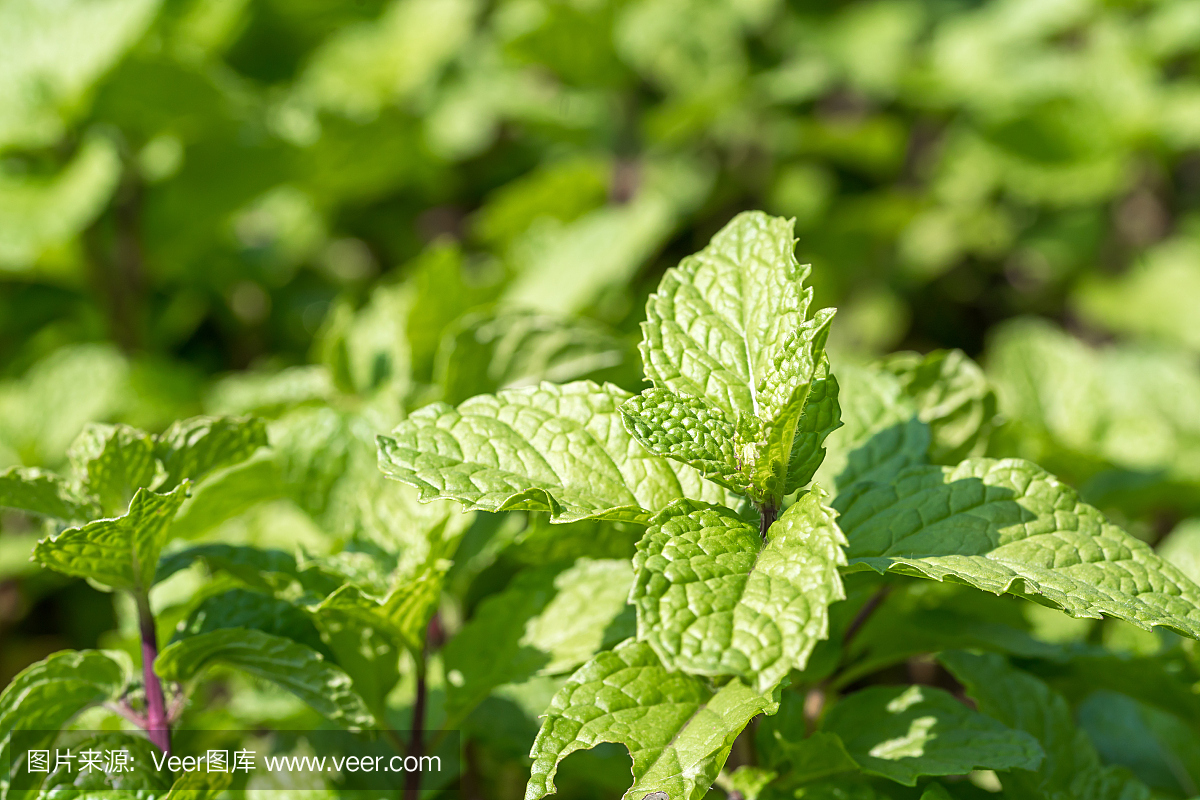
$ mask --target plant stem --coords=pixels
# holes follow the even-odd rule
[[[421,774],[419,768],[424,747],[423,734],[424,720],[426,708],[426,684],[425,661],[424,654],[418,666],[416,685],[416,693],[414,701],[411,724],[411,737],[408,750],[408,757],[416,757],[418,770],[411,770],[406,773],[405,788],[405,800],[418,800],[420,793]]]
[[[888,583],[878,589],[864,604],[851,622],[847,629],[842,641],[843,652],[859,631],[881,604],[892,588]]]
[[[146,728],[150,741],[165,753],[170,754],[170,732],[162,684],[153,667],[158,653],[155,623],[148,599],[144,594],[139,593],[137,600],[141,644],[144,687],[147,707]]]
[[[769,530],[772,524],[776,521],[778,513],[778,508],[768,503],[765,503],[759,506],[760,520],[760,536],[765,541]]]

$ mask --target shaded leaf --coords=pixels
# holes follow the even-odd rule
[[[320,653],[293,641],[259,631],[239,628],[217,630],[179,640],[164,648],[155,661],[155,671],[166,680],[189,682],[212,664],[221,663],[261,677],[291,692],[324,716],[352,727],[371,726],[374,720],[363,701],[353,689],[350,677],[342,670],[326,661]]]
[[[1007,770],[1012,768],[1035,769],[1043,758],[1042,749],[1035,738],[1025,731],[1012,729],[989,717],[973,711],[945,691],[930,686],[871,686],[842,698],[826,715],[821,730],[838,735],[845,743],[846,751],[864,770],[909,785],[915,785],[918,777],[925,775],[960,775],[975,769]]]
[[[1114,616],[1144,628],[1163,626],[1200,638],[1200,589],[1144,543],[1107,521],[1098,510],[1080,501],[1076,492],[1033,464],[1020,460],[969,459],[956,467],[919,466],[904,470],[890,483],[859,484],[833,503],[840,511],[839,521],[849,540],[848,554],[853,565],[943,580],[948,577],[997,594],[1005,592],[1040,596],[1078,617]]]

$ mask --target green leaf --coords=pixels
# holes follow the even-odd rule
[[[844,697],[828,712],[822,722],[822,730],[838,735],[845,744],[847,752],[864,770],[910,786],[922,775],[960,775],[975,769],[1036,769],[1044,754],[1036,739],[1028,733],[1010,728],[987,716],[973,711],[945,691],[930,686],[873,686]]]
[[[749,474],[743,470],[739,460],[748,442],[736,425],[719,409],[698,396],[677,394],[665,389],[653,388],[631,398],[620,407],[622,418],[629,432],[652,453],[682,462],[699,471],[704,477],[736,491],[746,493],[753,487]]]
[[[131,501],[127,515],[111,519],[100,519],[80,527],[68,529],[40,541],[34,551],[34,558],[45,567],[70,575],[87,578],[114,589],[125,589],[142,595],[152,587],[160,553],[169,535],[172,519],[185,498],[189,486],[186,482],[168,494],[158,494],[139,488]]]
[[[172,535],[181,539],[195,539],[225,522],[236,517],[265,502],[285,497],[288,489],[283,483],[279,455],[268,450],[262,450],[248,459],[210,476],[192,489],[190,496],[180,509],[172,528]]]
[[[687,497],[721,503],[724,493],[693,470],[645,453],[622,426],[617,409],[630,396],[615,386],[578,382],[560,386],[548,384],[475,397],[456,408],[437,402],[414,413],[388,436],[378,437],[380,467],[387,476],[419,488],[422,500],[443,497],[457,500],[471,510],[548,510],[557,523],[595,517],[643,522],[675,499]]]
[[[919,466],[904,470],[890,483],[859,484],[834,502],[841,513],[839,523],[848,536],[851,565],[942,580],[951,578],[990,592],[1039,596],[1078,617],[1114,616],[1144,628],[1163,626],[1200,639],[1200,590],[1181,571],[1156,555],[1150,547],[1107,521],[1098,510],[1080,501],[1076,492],[1033,464],[1017,459],[970,459],[955,467]]]
[[[247,545],[232,545],[220,543],[200,545],[171,553],[160,560],[155,577],[155,583],[165,580],[176,572],[187,568],[196,561],[202,561],[211,572],[226,571],[248,585],[272,590],[301,579],[301,571],[298,567],[294,556],[281,550],[259,548]]]
[[[319,633],[308,615],[293,603],[264,593],[240,588],[233,588],[221,593],[206,597],[190,612],[187,619],[179,624],[171,642],[223,629],[242,628],[258,630],[275,636],[290,639],[320,652],[324,650]]]
[[[825,443],[827,453],[814,478],[821,486],[836,487],[835,495],[858,480],[887,480],[905,466],[928,463],[927,451],[931,440],[930,427],[920,421],[915,401],[905,393],[899,378],[884,369],[868,366],[845,365],[838,371],[840,420],[844,425],[831,433]]]
[[[499,314],[469,314],[448,330],[440,343],[433,379],[441,388],[443,401],[454,405],[476,395],[514,387],[534,385],[543,380],[561,383],[589,377],[599,380],[632,359],[627,346],[613,334],[596,324],[585,320],[566,320],[531,312],[510,311]]]
[[[810,269],[798,265],[793,252],[792,221],[770,217],[758,211],[740,214],[720,231],[704,250],[683,260],[677,268],[669,270],[648,303],[641,350],[647,376],[655,385],[678,394],[703,397],[746,430],[755,430],[751,420],[760,419],[762,440],[747,446],[741,455],[754,479],[756,500],[770,498],[772,506],[798,486],[789,486],[789,475],[798,476],[801,471],[790,467],[798,427],[814,380],[817,376],[834,310],[824,309],[807,319],[813,289],[802,287]]]
[[[98,515],[99,509],[80,496],[74,489],[56,475],[35,468],[13,467],[0,474],[0,507],[15,508],[29,513],[67,521],[85,520]]]
[[[152,20],[158,5],[154,0],[105,0],[101,3],[67,2],[49,6],[36,2],[17,2],[6,4],[0,10],[0,27],[12,33],[6,43],[5,68],[7,77],[0,91],[0,106],[6,110],[0,121],[0,148],[13,144],[31,147],[42,147],[54,144],[64,132],[65,115],[86,106],[82,101],[94,82],[114,64],[127,49],[135,43]]]
[[[359,625],[376,630],[388,636],[398,648],[406,648],[417,656],[423,651],[425,630],[441,596],[441,590],[445,575],[445,567],[429,566],[391,591],[381,600],[370,596],[354,585],[344,585],[312,609],[314,614],[337,613],[356,620]]]
[[[92,224],[109,202],[120,181],[121,160],[117,146],[107,135],[93,133],[86,136],[69,161],[53,176],[23,174],[23,170],[0,169],[0,273],[40,272],[38,267],[54,260],[55,250],[66,246]],[[11,85],[12,73],[5,69],[9,79],[0,91],[0,106],[6,110],[0,120],[0,141],[4,138],[6,125],[16,117],[5,96]],[[7,25],[6,15],[0,10],[0,25]],[[13,64],[11,53],[6,53],[5,66]],[[6,44],[6,49],[16,44],[10,39]]]
[[[842,426],[839,399],[839,385],[835,377],[828,373],[827,365],[821,365],[817,372],[818,377],[814,378],[794,439],[784,494],[790,494],[809,484],[826,457],[825,443],[828,436]]]
[[[155,769],[154,756],[161,758],[161,752],[144,735],[120,731],[106,731],[79,738],[73,738],[64,751],[70,750],[78,760],[80,752],[91,750],[105,755],[110,751],[126,750],[130,756],[128,769],[105,771],[105,759],[101,757],[100,768],[81,769],[78,762],[65,761],[61,767],[56,764],[46,776],[39,796],[69,799],[74,798],[132,797],[138,800],[160,797],[167,792],[171,784],[170,772]]]
[[[810,735],[795,741],[777,735],[770,749],[775,759],[774,766],[783,770],[785,776],[784,780],[788,786],[807,783],[843,773],[860,771],[860,766],[849,754],[840,736],[834,733],[817,730]]]
[[[444,656],[449,684],[447,688],[447,712],[451,719],[461,718],[486,698],[493,689],[504,684],[521,682],[536,674],[551,675],[568,673],[591,658],[597,652],[632,633],[632,614],[625,625],[621,624],[633,575],[628,560],[580,558],[571,566],[553,565],[520,571],[505,590],[483,600],[470,620],[446,646]]]
[[[17,675],[0,695],[0,796],[4,793],[10,778],[11,736],[15,730],[43,732],[38,741],[28,743],[35,749],[48,746],[59,729],[84,708],[118,698],[124,688],[128,678],[126,667],[105,653],[98,651],[61,651],[28,667]]]
[[[147,433],[125,425],[106,425],[90,423],[73,444],[68,454],[75,474],[88,492],[96,498],[107,515],[118,516],[125,511],[135,491],[141,488],[157,488],[161,468],[155,458],[153,438]]]
[[[929,453],[932,463],[954,464],[969,456],[982,454],[996,414],[996,398],[979,366],[959,350],[938,350],[923,356],[916,353],[897,353],[883,360],[882,367],[899,378],[903,392],[915,402],[920,420],[930,426],[932,438]]]
[[[265,423],[260,419],[251,417],[197,417],[175,422],[164,432],[155,438],[154,449],[167,474],[161,488],[172,488],[185,479],[197,481],[212,472],[246,460],[259,448],[268,445]]]
[[[735,738],[755,715],[773,712],[777,704],[770,698],[755,693],[735,678],[715,692],[700,678],[665,670],[648,645],[629,640],[600,655],[578,670],[553,698],[532,749],[533,765],[525,799],[536,800],[555,791],[554,778],[559,763],[570,753],[606,742],[626,744],[633,761],[633,785],[624,795],[625,800],[640,800],[659,791],[673,800],[697,800],[705,796],[727,758]]]
[[[212,772],[195,770],[182,773],[173,783],[163,800],[216,800],[219,795],[231,786],[233,777],[232,773],[224,772]]]
[[[232,628],[213,631],[177,641],[165,648],[155,661],[154,670],[165,680],[188,682],[211,664],[221,663],[263,678],[289,691],[329,719],[354,727],[369,727],[375,721],[360,696],[354,691],[350,677],[339,668],[327,662],[320,653],[295,642],[260,631],[241,628]]]
[[[1124,766],[1129,769],[1150,788],[1175,795],[1195,796],[1196,779],[1200,779],[1200,735],[1194,730],[1193,718],[1185,714],[1169,713],[1143,704],[1128,696],[1108,691],[1098,691],[1091,694],[1079,705],[1077,715],[1081,726],[1105,763]]]
[[[803,667],[817,642],[828,635],[828,605],[845,597],[837,567],[846,562],[840,546],[845,542],[830,510],[821,504],[824,494],[818,488],[805,494],[770,527],[765,545],[757,528],[727,509],[680,502],[655,518],[640,542],[633,562],[637,575],[630,597],[638,611],[638,638],[649,643],[669,669],[710,676],[733,675],[760,692],[769,692],[791,669]]]
[[[1003,657],[992,654],[975,655],[957,651],[940,654],[939,660],[964,687],[980,711],[1015,729],[1031,733],[1041,744],[1046,757],[1036,769],[1024,768],[1005,777],[1005,785],[1022,797],[1055,799],[1065,797],[1081,800],[1118,800],[1141,800],[1150,796],[1145,788],[1116,769],[1102,766],[1098,755],[1085,733],[1075,727],[1072,711],[1064,698],[1036,677],[1011,667]]]

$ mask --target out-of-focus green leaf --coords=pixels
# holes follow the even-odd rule
[[[600,326],[581,320],[566,320],[533,313],[516,311],[497,314],[469,314],[452,327],[441,341],[433,377],[443,393],[441,399],[450,404],[460,403],[475,395],[547,381],[563,383],[587,377],[600,381],[600,376],[630,360],[630,348]]]
[[[66,249],[70,242],[98,217],[117,187],[121,167],[115,144],[105,137],[92,135],[85,141],[71,160],[56,174],[49,176],[23,174],[0,167],[0,272],[27,272],[51,251]],[[0,149],[4,146],[5,133],[11,133],[11,111],[0,96]],[[62,262],[68,272],[74,272],[74,259],[61,255],[48,258],[54,265],[47,265],[46,270],[52,273],[63,269],[56,264]],[[11,3],[8,8],[19,7],[23,3]],[[7,72],[0,63],[0,74]],[[0,17],[0,27],[6,26]]]
[[[347,27],[328,39],[313,56],[299,82],[299,92],[304,99],[318,106],[361,120],[370,120],[387,104],[406,100],[436,75],[442,67],[466,41],[473,27],[478,5],[472,0],[394,0],[379,19]]]
[[[254,418],[216,417],[198,417],[173,423],[166,431],[155,438],[155,454],[166,470],[166,479],[161,488],[173,488],[186,478],[196,482],[212,472],[245,460],[259,448],[267,445],[267,431],[262,420]]]
[[[1000,655],[975,655],[959,652],[948,652],[940,656],[941,663],[965,686],[967,694],[975,700],[980,711],[1013,728],[1032,734],[1041,744],[1045,757],[1035,771],[1014,771],[1004,784],[1026,796],[1038,798],[1066,797],[1081,800],[1088,798],[1148,800],[1150,794],[1144,786],[1118,768],[1101,766],[1099,757],[1084,732],[1075,727],[1070,708],[1063,697],[1033,675],[1012,668]]]
[[[0,51],[0,148],[13,145],[32,147],[51,145],[64,133],[64,124],[78,114],[94,81],[109,69],[143,33],[158,7],[156,0],[105,0],[101,2],[69,2],[46,4],[34,0],[6,3],[0,14],[0,30],[4,30]]]
[[[67,521],[85,520],[99,515],[99,510],[57,475],[34,468],[13,467],[0,474],[0,506],[21,510],[29,513]]]
[[[623,205],[608,205],[583,215],[568,224],[546,219],[532,227],[512,246],[510,257],[521,269],[502,297],[502,302],[513,307],[553,314],[577,312],[589,307],[606,288],[632,277],[641,266],[664,245],[679,223],[680,216],[701,201],[708,188],[704,172],[682,165],[652,163],[643,167],[646,173],[643,187],[631,201]]]
[[[941,350],[922,357],[914,353],[897,353],[885,359],[882,366],[899,378],[903,392],[915,401],[919,419],[930,426],[931,438],[929,456],[933,463],[954,464],[968,456],[982,454],[996,413],[996,399],[985,378],[982,370],[960,350]]]
[[[484,600],[470,621],[445,648],[445,665],[448,677],[447,710],[452,719],[460,719],[499,685],[521,682],[536,674],[551,675],[570,672],[604,648],[632,634],[632,620],[623,614],[633,574],[628,561],[580,559],[572,566],[553,565],[521,571],[504,591]]]
[[[973,711],[944,691],[931,687],[914,685],[907,687],[869,687],[842,698],[822,720],[822,730],[837,735],[844,741],[847,753],[865,770],[913,786],[921,775],[958,775],[977,769],[1036,769],[1043,759],[1042,748],[1034,737],[1022,730],[1010,728],[991,718]]]

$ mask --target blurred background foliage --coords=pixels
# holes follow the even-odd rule
[[[356,535],[385,535],[390,513],[375,469],[372,437],[418,406],[537,380],[588,377],[638,389],[637,323],[662,271],[701,246],[736,212],[753,207],[796,218],[799,260],[812,263],[817,304],[840,307],[830,347],[835,367],[901,350],[961,349],[984,365],[1002,413],[986,451],[1035,458],[1197,576],[1200,503],[1200,3],[1195,0],[875,0],[868,2],[752,0],[3,0],[0,4],[0,463],[57,467],[86,421],[122,421],[154,430],[191,413],[257,413],[272,419],[273,455],[230,483],[261,478],[278,499],[253,536],[335,552]],[[26,559],[37,530],[24,517],[0,519],[0,681],[58,647],[92,647],[120,623],[107,595],[34,569]],[[545,535],[476,531],[452,577],[468,604],[505,586],[499,575],[552,556]],[[182,520],[197,538],[255,506],[229,486],[226,518]],[[608,557],[628,555],[624,538]]]

